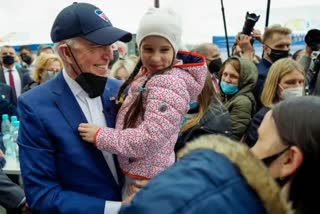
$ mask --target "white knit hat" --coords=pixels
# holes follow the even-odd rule
[[[136,37],[137,44],[139,49],[143,39],[148,36],[159,36],[163,37],[169,41],[173,48],[176,54],[179,48],[181,40],[182,32],[182,24],[180,16],[170,8],[149,8],[146,14],[141,18]]]

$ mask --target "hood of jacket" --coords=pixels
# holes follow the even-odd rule
[[[122,207],[120,213],[151,213],[160,214],[165,213],[169,214],[182,213],[190,214],[197,213],[205,214],[214,213],[234,213],[241,214],[254,213],[285,214],[292,213],[291,209],[281,195],[279,188],[261,161],[256,159],[246,146],[235,142],[225,137],[214,135],[208,135],[199,138],[189,144],[178,153],[179,160],[172,166],[154,178],[140,191],[136,195],[130,204]]]
[[[194,98],[198,96],[198,95],[201,91],[204,85],[204,84],[208,70],[204,56],[201,55],[193,52],[185,51],[179,51],[176,56],[177,60],[182,61],[182,63],[179,63],[173,66],[173,68],[177,68],[182,69],[187,72],[192,76],[193,80],[194,81],[186,80],[187,84],[187,90],[192,98]],[[181,74],[180,78],[184,79],[186,78],[182,75]]]
[[[178,153],[177,158],[180,159],[190,154],[195,151],[200,150],[211,150],[211,151],[222,155],[225,157],[237,167],[249,186],[254,190],[262,202],[267,213],[293,213],[291,206],[285,199],[281,194],[280,189],[270,174],[268,170],[262,162],[255,157],[248,147],[244,145],[225,138],[221,136],[217,135],[211,135],[207,136],[201,137],[196,140],[188,144]]]
[[[239,90],[234,96],[245,94],[249,92],[251,93],[254,89],[257,81],[258,75],[258,71],[255,64],[249,61],[242,58],[236,57],[230,57],[239,61],[240,65],[240,69],[239,84],[238,83]],[[222,72],[220,72],[219,75],[219,80],[221,81],[222,76]],[[222,91],[220,89],[220,93],[224,95]]]

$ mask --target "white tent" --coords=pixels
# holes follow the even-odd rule
[[[10,0],[1,3],[0,14],[0,46],[4,44],[18,45],[29,44],[50,43],[50,29],[54,19],[58,12],[64,7],[71,4],[74,0],[56,0],[52,1],[48,0],[30,0],[26,1],[16,0]],[[224,32],[220,0],[160,0],[160,7],[168,6],[174,9],[181,14],[184,24],[184,35],[183,39],[185,43],[212,42],[212,36],[217,35],[223,36]],[[318,0],[308,0],[304,1],[296,0],[271,0],[271,7],[269,24],[277,23],[284,24],[291,27],[295,31],[305,32],[311,28],[320,28],[320,19],[318,12],[320,8],[320,4]],[[154,0],[89,0],[86,2],[94,4],[103,10],[115,26],[125,29],[133,33],[136,32],[139,19],[148,8],[153,6]],[[239,1],[229,0],[224,0],[224,6],[225,10],[228,34],[234,35],[241,30],[244,23],[244,17],[247,11],[256,13],[261,15],[260,19],[256,26],[259,29],[263,30],[265,24],[267,0],[243,0]]]

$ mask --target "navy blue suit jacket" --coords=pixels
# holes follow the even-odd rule
[[[121,201],[121,186],[116,183],[106,162],[101,151],[95,148],[93,144],[87,143],[81,140],[78,131],[78,125],[87,121],[81,109],[66,82],[65,81],[61,72],[56,78],[33,89],[20,96],[18,100],[18,108],[21,124],[18,140],[21,169],[27,200],[30,207],[37,212],[49,214],[52,213],[75,213],[79,214],[96,213],[104,213],[105,200],[117,201]],[[108,79],[103,97],[104,112],[106,116],[106,120],[109,127],[114,127],[116,114],[114,104],[110,97],[116,95],[121,82],[112,79]]]
[[[4,83],[0,82],[0,96],[4,96],[4,100],[5,99],[15,105],[16,105],[16,97],[12,88],[12,87]]]

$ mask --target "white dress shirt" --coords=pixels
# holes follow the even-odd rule
[[[88,122],[96,125],[102,127],[107,127],[106,123],[105,118],[103,111],[103,107],[101,97],[91,98],[88,95],[75,80],[74,80],[67,74],[65,70],[63,70],[63,76],[76,99],[84,114]],[[104,157],[110,169],[113,176],[118,184],[118,179],[115,165],[113,157],[111,153],[104,151],[102,151]],[[121,206],[121,202],[106,201],[104,213],[118,213]],[[103,170],[105,169],[100,169]]]
[[[21,81],[20,76],[18,72],[15,67],[15,66],[11,69],[10,69],[13,75],[15,88],[16,93],[16,97],[20,96],[21,94]],[[6,84],[10,86],[9,73],[9,69],[3,66],[3,70],[5,78]]]

